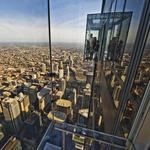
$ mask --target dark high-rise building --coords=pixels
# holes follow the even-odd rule
[[[32,139],[39,134],[40,126],[40,121],[39,114],[35,113],[37,112],[32,112],[24,122],[24,125],[26,134],[25,134],[27,138]]]
[[[38,90],[37,86],[33,85],[31,87],[30,85],[29,92],[29,99],[31,104],[33,104],[37,102],[37,94]]]

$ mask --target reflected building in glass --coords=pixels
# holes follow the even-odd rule
[[[107,0],[103,0],[102,11],[100,14],[89,14],[87,17],[86,37],[85,44],[85,59],[92,59],[94,58],[89,56],[96,54],[97,58],[95,65],[92,90],[93,90],[92,100],[96,107],[94,111],[95,115],[98,110],[95,95],[98,95],[101,101],[102,116],[104,124],[103,132],[109,133],[124,137],[136,144],[135,147],[138,149],[146,147],[147,148],[149,144],[148,139],[146,140],[148,133],[146,133],[147,128],[143,129],[144,127],[146,127],[145,123],[148,123],[149,117],[145,115],[149,115],[149,102],[150,94],[149,84],[150,78],[148,74],[150,73],[150,67],[149,63],[150,55],[150,49],[149,44],[150,40],[149,33],[149,2],[141,0],[142,1],[137,1]],[[88,44],[91,37],[88,35],[93,35],[97,38],[99,42],[99,46],[98,51],[94,49],[89,49]],[[137,144],[136,141],[143,138],[143,141]],[[145,126],[143,126],[140,122],[141,119]],[[95,118],[95,126],[97,122]],[[90,111],[93,111],[92,107]]]
[[[132,0],[103,0],[102,5],[101,13],[88,14],[87,17],[84,50],[84,62],[92,66],[89,72],[86,70],[87,80],[87,84],[83,84],[85,87],[90,86],[90,92],[88,92],[88,101],[84,93],[86,89],[75,80],[69,84],[73,83],[75,89],[77,89],[77,97],[79,97],[79,92],[81,105],[79,102],[78,104],[79,99],[77,98],[76,111],[79,113],[75,124],[69,124],[66,122],[54,125],[55,129],[62,132],[62,137],[63,143],[62,145],[63,149],[69,149],[65,144],[68,137],[72,137],[72,141],[69,148],[74,147],[77,149],[134,149],[145,149],[149,147],[149,140],[150,134],[148,130],[148,125],[150,122],[149,116],[150,96],[150,63],[149,65],[150,57],[150,50],[149,23],[150,5],[148,1],[138,0],[140,1]],[[43,142],[47,142],[50,140],[46,140],[44,136],[38,148],[41,149]],[[46,138],[50,132],[50,128],[45,135]],[[48,127],[52,128],[53,124]],[[80,92],[78,91],[80,85]]]

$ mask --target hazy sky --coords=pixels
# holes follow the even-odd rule
[[[48,41],[47,12],[47,0],[0,0],[0,42],[37,42],[44,42]],[[52,41],[55,42],[82,42],[84,41],[86,21],[86,17],[88,13],[99,13],[101,8],[101,0],[51,0],[51,19]]]

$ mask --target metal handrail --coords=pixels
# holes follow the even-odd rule
[[[104,144],[110,145],[114,147],[116,147],[122,149],[127,149],[126,146],[127,139],[113,135],[101,132],[100,132],[93,130],[77,126],[66,123],[56,123],[54,127],[55,127],[55,129],[60,131],[68,133],[77,135],[87,138],[92,139],[94,141],[100,142]]]

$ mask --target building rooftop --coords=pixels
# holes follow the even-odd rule
[[[7,98],[3,99],[2,103],[6,103],[4,104],[9,103],[13,103],[17,102],[17,97],[15,98],[5,97]]]
[[[40,99],[45,96],[45,95],[51,91],[51,89],[50,85],[46,85],[45,87],[40,90],[41,91],[37,93],[38,100],[39,99]]]
[[[31,124],[31,125],[35,123],[37,120],[38,119],[39,119],[38,115],[37,114],[33,112],[25,121],[27,124]]]
[[[68,108],[66,107],[71,107],[72,104],[71,101],[64,99],[60,99],[56,101],[56,105],[59,106],[64,107]]]
[[[63,92],[62,91],[58,91],[56,94],[56,96],[63,96]]]
[[[47,116],[49,119],[54,120],[60,122],[64,122],[66,119],[66,114],[62,112],[58,111],[54,111],[54,112],[51,111]]]
[[[80,109],[79,112],[79,114],[87,118],[88,118],[88,115],[89,109]]]
[[[34,85],[33,85],[29,88],[32,89],[36,89],[38,87]]]

